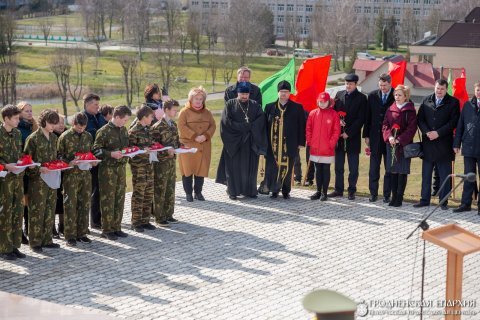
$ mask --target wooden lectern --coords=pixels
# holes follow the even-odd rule
[[[446,295],[446,302],[462,301],[463,260],[464,256],[475,252],[480,251],[480,237],[454,224],[444,226],[422,232],[422,238],[439,246],[448,250],[447,257]],[[457,320],[461,319],[461,306],[457,302],[454,306],[446,306],[445,311],[445,320]]]

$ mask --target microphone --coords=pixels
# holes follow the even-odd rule
[[[454,174],[454,176],[460,178],[469,182],[476,182],[476,174],[472,172],[465,174]]]

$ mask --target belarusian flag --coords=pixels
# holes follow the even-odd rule
[[[397,85],[403,85],[406,71],[406,68],[407,62],[404,60],[396,62],[389,62],[389,67],[388,71],[390,76],[391,76],[391,80],[392,88],[394,88],[395,89]]]
[[[294,93],[295,83],[295,61],[293,57],[288,64],[281,70],[268,78],[262,81],[259,85],[262,95],[262,109],[265,109],[266,104],[274,102],[278,99],[278,95],[277,86],[279,82],[284,80],[288,81],[291,85],[292,89],[292,93]]]
[[[453,82],[452,88],[453,96],[457,98],[459,100],[460,104],[460,109],[462,109],[465,102],[469,100],[469,98],[466,87],[466,75],[465,70],[463,67],[462,70],[460,78],[456,78]]]

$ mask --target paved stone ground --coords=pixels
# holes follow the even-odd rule
[[[64,246],[59,250],[45,250],[43,255],[35,254],[25,248],[28,258],[14,263],[0,262],[0,290],[36,298],[64,305],[100,310],[119,318],[138,319],[308,319],[312,316],[302,309],[301,298],[315,288],[328,288],[344,293],[359,302],[365,301],[373,312],[383,310],[371,305],[374,301],[419,300],[421,243],[416,236],[407,241],[406,237],[426,210],[415,209],[409,204],[397,211],[380,202],[372,206],[366,198],[359,198],[354,202],[343,199],[324,202],[306,200],[312,192],[307,190],[294,190],[290,201],[265,197],[232,201],[227,198],[224,187],[207,180],[204,190],[207,202],[185,203],[181,184],[177,184],[177,203],[175,216],[183,222],[169,229],[159,229],[141,234],[129,230],[130,211],[128,194],[123,226],[129,237],[116,242],[101,239],[97,232],[93,233],[94,242],[90,245],[82,244],[73,249]],[[444,250],[427,244],[427,274],[425,298],[434,301],[444,299],[444,292],[446,255]],[[479,314],[466,316],[462,319],[480,319],[480,254],[465,257],[463,298],[476,301],[477,306],[467,310]],[[479,216],[474,212],[462,214],[438,211],[431,220],[432,227],[454,222],[480,235]],[[387,314],[378,316],[370,315],[362,319],[419,319],[413,316]],[[428,316],[427,319],[441,319],[441,316]],[[415,282],[412,290],[412,278]]]

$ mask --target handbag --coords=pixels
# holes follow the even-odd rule
[[[418,135],[421,142],[417,142],[406,145],[403,149],[403,153],[405,158],[423,158],[423,152],[422,143],[419,131],[417,130]]]

